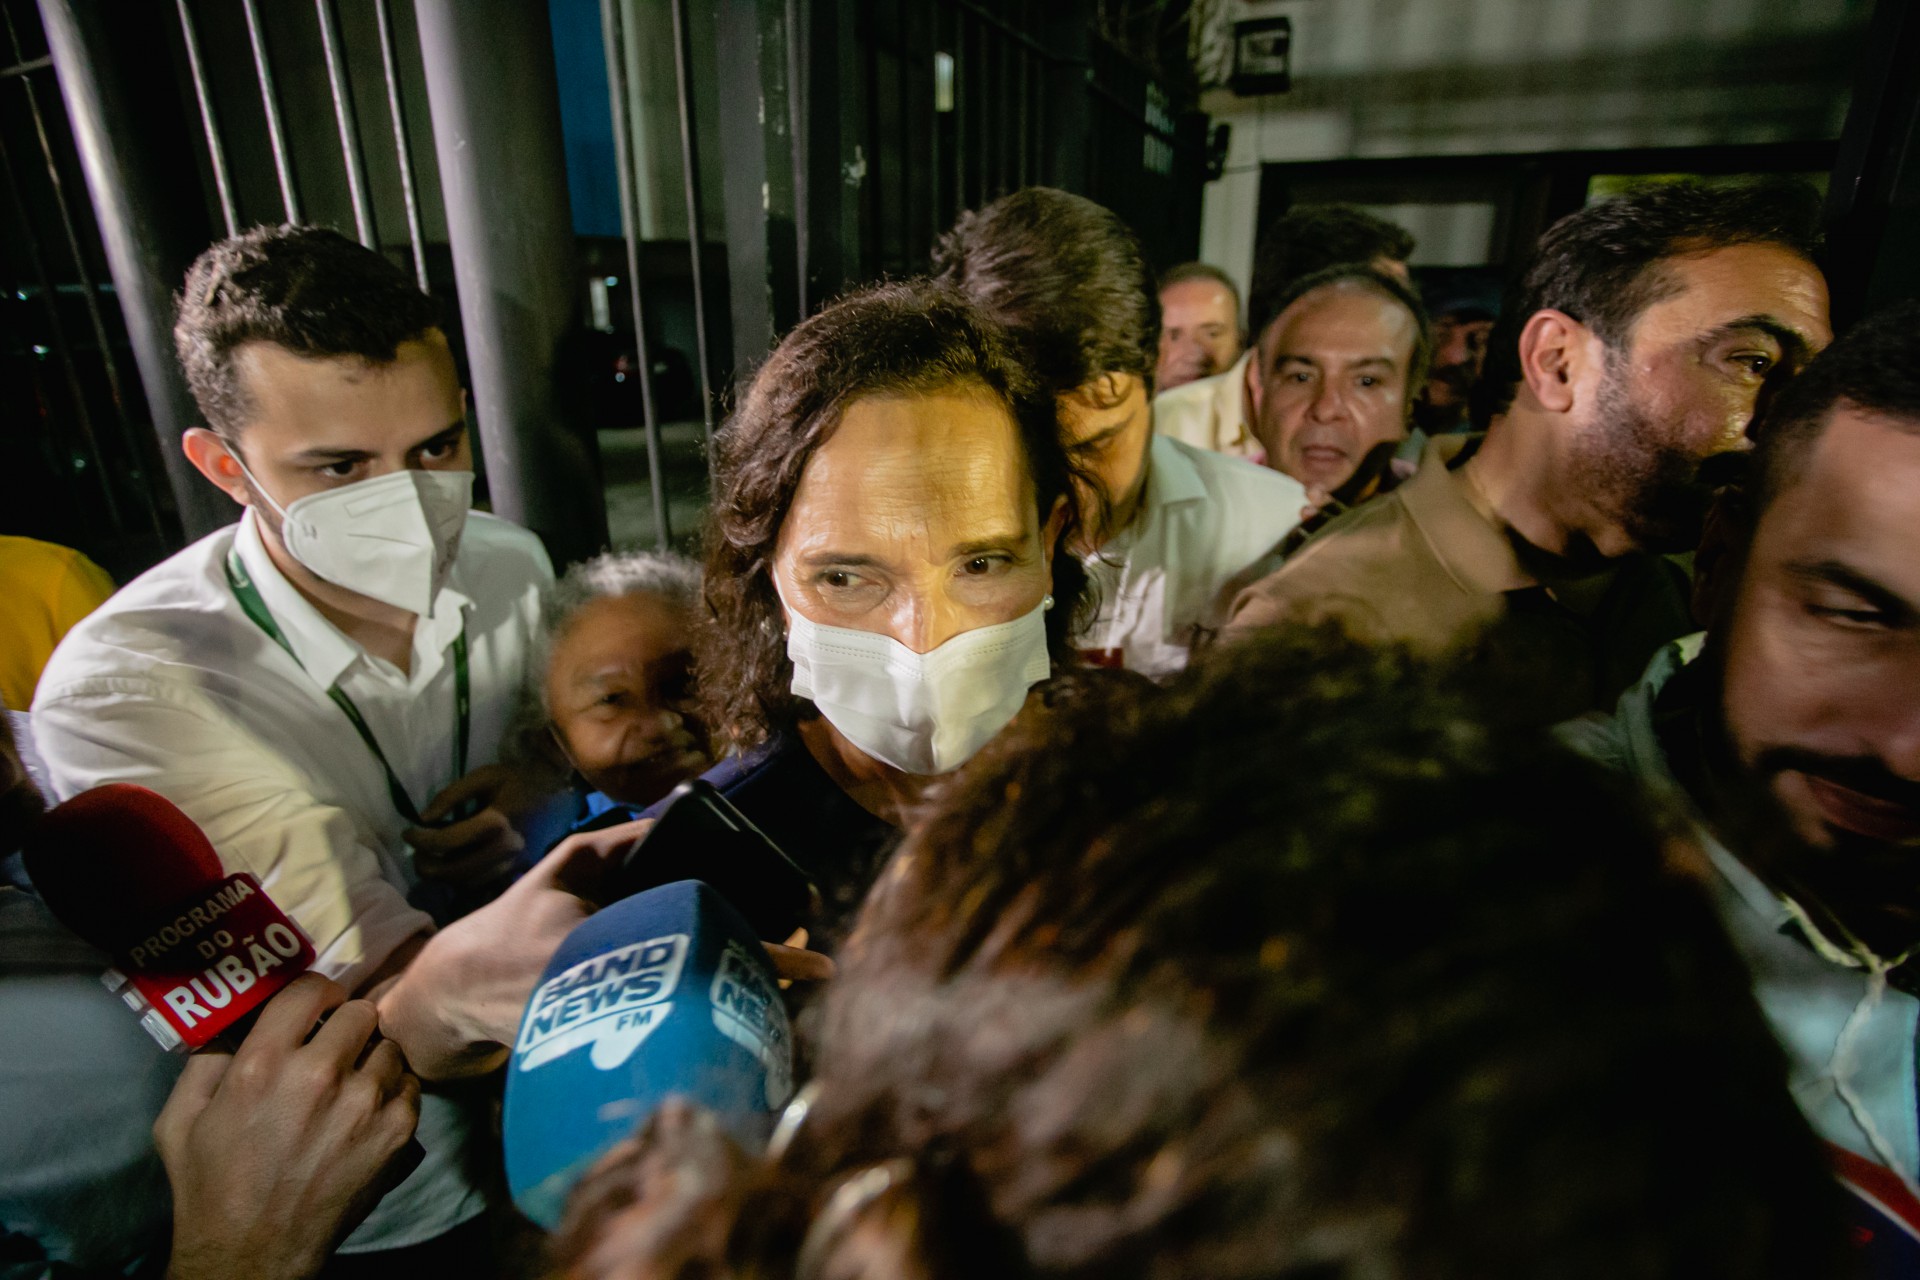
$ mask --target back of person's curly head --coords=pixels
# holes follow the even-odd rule
[[[698,646],[698,671],[709,724],[725,745],[746,749],[794,726],[810,709],[790,692],[792,665],[786,653],[781,607],[770,572],[779,536],[809,460],[834,432],[848,406],[864,397],[932,395],[956,391],[981,391],[1005,408],[1014,425],[1043,526],[1058,503],[1066,515],[1052,549],[1052,609],[1047,616],[1048,637],[1056,663],[1070,658],[1067,635],[1079,616],[1087,577],[1069,548],[1081,525],[1073,481],[1078,473],[1059,435],[1052,398],[1038,386],[999,328],[958,292],[927,280],[873,286],[837,301],[800,324],[779,344],[753,379],[738,408],[715,438],[714,495],[708,522],[705,597],[711,617]]]
[[[1085,1279],[1304,1280],[1325,1277],[1786,1277],[1831,1274],[1833,1189],[1785,1088],[1785,1067],[1699,885],[1671,867],[1661,830],[1590,766],[1516,723],[1523,718],[1400,653],[1360,650],[1326,632],[1269,636],[1210,657],[1165,691],[1118,683],[1061,702],[982,753],[948,785],[874,888],[827,997],[818,1069],[804,1119],[782,1149],[711,1202],[727,1241],[700,1275],[796,1280],[1002,1275]]]

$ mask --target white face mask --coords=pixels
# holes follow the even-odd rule
[[[455,563],[472,498],[473,472],[407,469],[303,497],[283,509],[241,462],[241,470],[282,519],[281,538],[288,554],[321,579],[420,616],[428,616]]]
[[[809,699],[838,731],[867,754],[909,774],[936,775],[958,768],[1013,719],[1032,686],[1051,673],[1044,616],[1054,602],[1049,595],[1038,608],[1011,622],[962,632],[923,655],[882,634],[813,623],[788,605],[787,651],[794,664],[793,694]]]

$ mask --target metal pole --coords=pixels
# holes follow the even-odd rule
[[[378,249],[373,214],[368,197],[364,163],[355,114],[340,48],[341,40],[333,0],[315,0],[322,47],[341,144],[342,157],[359,241],[369,248]]]
[[[77,148],[162,457],[187,537],[196,538],[232,522],[232,509],[226,498],[197,475],[177,443],[182,433],[198,421],[197,411],[172,348],[173,284],[181,275],[185,229],[171,234],[166,224],[177,174],[166,171],[153,147],[142,144],[152,108],[111,72],[115,64],[109,11],[90,0],[40,0],[39,6]],[[90,285],[87,294],[95,309],[99,304]]]
[[[383,78],[392,126],[406,218],[417,283],[422,292],[428,292],[428,278],[424,253],[424,240],[411,149],[401,102],[396,54],[388,0],[374,0],[382,58]]]
[[[68,248],[83,295],[83,302],[102,361],[102,367],[129,466],[130,477],[145,495],[136,428],[128,414],[118,362],[111,348],[98,286],[80,242],[80,236],[52,146],[35,85],[30,76],[20,79]],[[22,56],[21,42],[10,10],[0,9],[4,14],[11,49],[17,62]],[[164,535],[163,524],[151,495],[147,495],[149,517],[155,532]]]
[[[200,115],[207,142],[210,162],[227,236],[238,234],[239,224],[223,142],[218,129],[209,85],[202,62],[196,27],[187,0],[177,0],[177,10]]]
[[[671,10],[675,41],[675,61],[683,175],[689,232],[690,261],[705,445],[710,454],[714,423],[703,264],[704,228],[693,92],[691,38],[684,0],[672,0]],[[802,229],[800,276],[803,316],[805,284],[805,241]],[[794,131],[796,155],[800,146],[798,129]],[[790,58],[797,55],[790,43]]]
[[[567,420],[560,408],[553,374],[562,342],[576,326],[578,267],[568,198],[555,61],[546,6],[519,0],[416,0],[415,8],[473,392],[495,511],[541,534],[556,564],[582,559],[607,545],[607,525],[595,440],[590,423]]]
[[[278,101],[265,42],[264,32],[256,0],[241,0],[262,100],[274,164],[281,193],[286,222],[298,224],[301,217]]]
[[[802,320],[810,314],[809,265],[810,234],[809,230],[808,131],[807,123],[811,106],[805,74],[805,52],[808,42],[800,0],[786,0],[786,40],[790,155],[794,202],[797,315]],[[675,0],[676,14],[684,0]]]
[[[616,150],[616,172],[633,323],[656,540],[662,551],[671,547],[671,526],[664,484],[663,450],[653,383],[649,343],[647,338],[641,271],[640,236],[631,127],[631,107],[626,78],[626,48],[621,0],[601,0],[603,39],[609,83],[611,120]]]

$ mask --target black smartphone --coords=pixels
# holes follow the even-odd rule
[[[707,781],[695,778],[674,788],[654,826],[626,851],[612,877],[608,900],[616,900],[666,884],[691,879],[707,883],[741,913],[762,940],[783,941],[810,918],[819,896],[808,874]]]

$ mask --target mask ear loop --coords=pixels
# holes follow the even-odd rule
[[[1845,938],[1849,949],[1836,947],[1813,922],[1804,909],[1791,898],[1782,898],[1788,910],[1821,957],[1850,968],[1866,970],[1867,989],[1846,1020],[1836,1040],[1829,1067],[1836,1093],[1884,1166],[1897,1177],[1909,1193],[1920,1199],[1920,1185],[1903,1167],[1891,1142],[1873,1119],[1867,1104],[1850,1083],[1858,1054],[1860,1034],[1885,997],[1890,972],[1908,960],[1920,947],[1910,948],[1892,960],[1882,959],[1849,933]]]
[[[274,499],[269,491],[258,480],[246,465],[237,445],[222,440],[222,443],[251,486],[253,491],[263,498],[276,513],[284,524],[288,519],[286,510]]]

